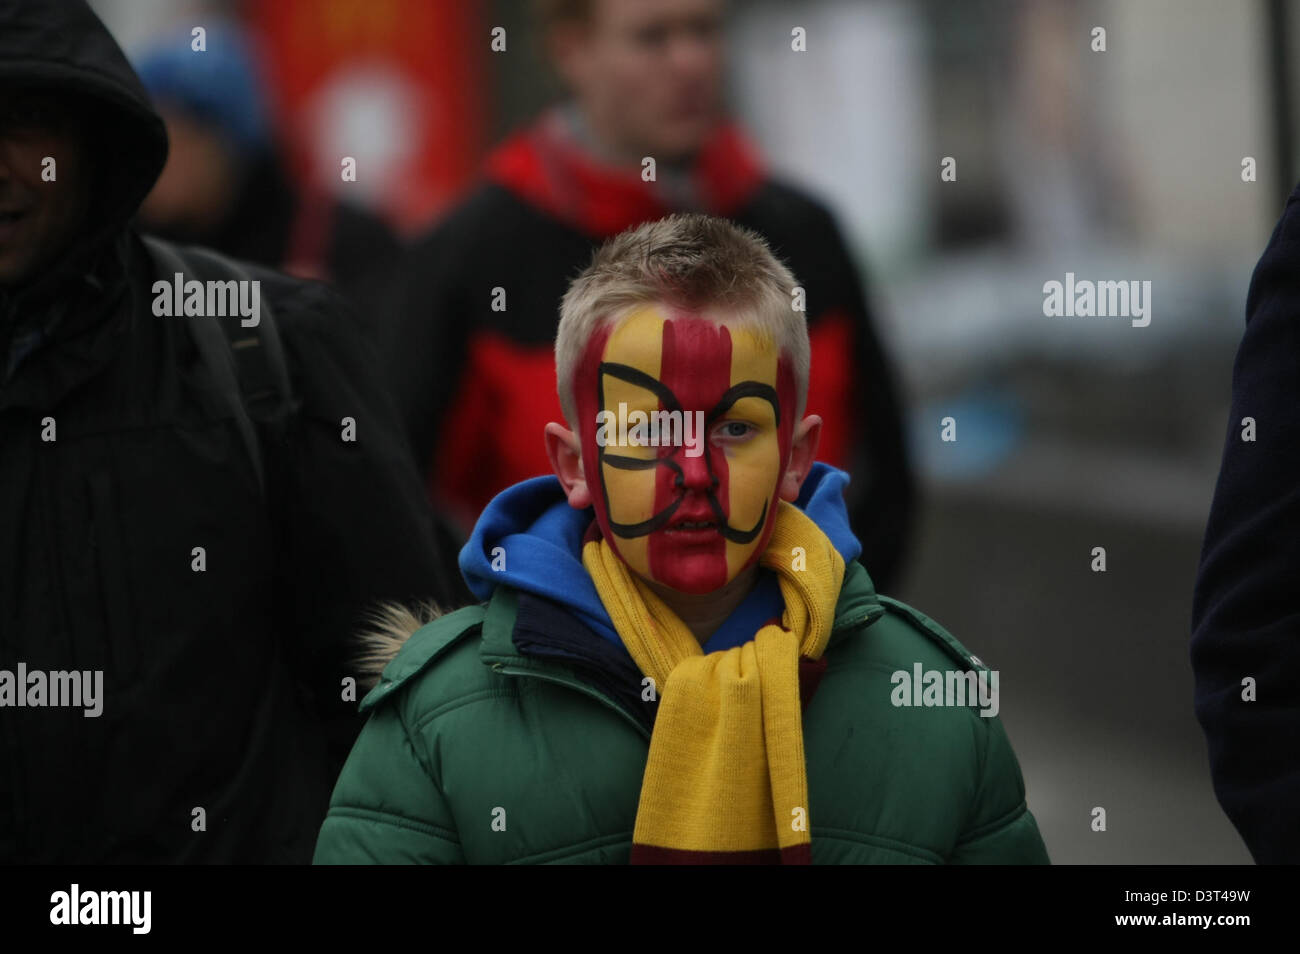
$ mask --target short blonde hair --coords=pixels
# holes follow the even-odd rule
[[[766,335],[791,362],[797,398],[796,421],[804,414],[810,366],[810,350],[805,313],[794,308],[795,276],[756,232],[716,217],[695,213],[680,213],[628,229],[598,247],[589,266],[573,280],[562,301],[555,350],[558,395],[566,418],[572,428],[579,420],[573,388],[575,370],[591,337],[605,326],[617,323],[637,308],[654,303],[697,309],[712,305],[726,309],[736,317],[733,323]]]

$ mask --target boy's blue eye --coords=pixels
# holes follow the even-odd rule
[[[719,436],[727,438],[742,438],[748,435],[753,427],[749,424],[741,421],[732,421],[728,422],[724,422],[719,431]]]

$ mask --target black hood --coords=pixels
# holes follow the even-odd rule
[[[119,307],[128,297],[131,242],[129,222],[161,172],[168,153],[166,130],[142,85],[109,31],[83,0],[0,0],[0,85],[51,88],[77,96],[82,102],[93,180],[91,205],[75,239],[52,263],[16,286],[0,289],[0,390],[8,386],[20,366],[42,353],[58,352],[67,366],[101,367],[107,359],[107,337],[85,333],[130,310]],[[53,391],[38,381],[57,376],[48,368],[29,385],[44,393]]]
[[[165,163],[168,147],[165,127],[129,62],[108,30],[83,0],[0,0],[0,85],[15,83],[55,88],[80,95],[93,103],[101,141],[94,142],[93,157],[101,166],[96,201],[85,238],[100,238],[127,223],[152,187]]]

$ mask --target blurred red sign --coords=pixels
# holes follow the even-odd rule
[[[429,222],[473,176],[482,153],[486,103],[484,79],[489,38],[473,4],[462,0],[276,0],[247,4],[247,19],[265,48],[267,70],[294,170],[317,186],[379,212],[401,230],[412,230]]]

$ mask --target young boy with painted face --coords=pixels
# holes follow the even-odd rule
[[[421,625],[397,611],[371,643],[381,680],[361,704],[372,714],[337,784],[317,845],[316,862],[543,863],[1046,863],[1046,851],[1026,802],[1020,769],[997,715],[997,680],[954,639],[917,610],[875,593],[845,512],[845,473],[815,462],[821,419],[802,415],[810,370],[806,322],[791,305],[795,279],[756,234],[707,215],[678,215],[629,230],[606,243],[565,295],[556,343],[557,381],[567,424],[549,423],[544,439],[555,474],[510,487],[487,506],[461,556],[462,572],[481,603]]]

